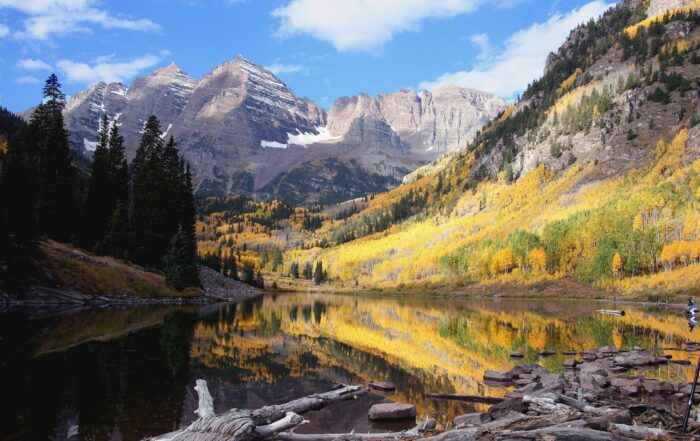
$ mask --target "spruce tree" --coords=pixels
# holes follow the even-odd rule
[[[61,85],[54,73],[47,80],[43,89],[44,102],[37,107],[31,119],[32,134],[36,137],[29,142],[35,142],[38,149],[38,156],[36,178],[36,214],[38,233],[63,242],[70,240],[74,227],[76,208],[76,196],[77,192],[75,172],[72,162],[68,139],[63,123],[62,111],[65,105],[65,96],[61,90]]]
[[[167,283],[176,289],[181,290],[185,288],[199,285],[197,273],[197,267],[192,256],[190,254],[190,247],[186,234],[181,226],[172,238],[169,251],[164,258],[164,270]]]
[[[80,246],[90,250],[94,249],[97,242],[102,240],[109,220],[115,209],[112,199],[110,180],[111,174],[110,170],[109,143],[109,131],[107,115],[103,114],[101,122],[101,128],[93,156],[92,171],[88,183],[87,193],[83,207],[78,234],[78,242]]]
[[[163,227],[166,223],[168,215],[173,216],[163,209],[163,195],[160,195],[163,170],[162,163],[163,145],[161,135],[160,124],[155,116],[151,116],[146,122],[140,143],[130,167],[130,174],[131,188],[129,210],[130,235],[128,251],[130,259],[141,265],[158,268],[162,267],[163,257],[169,246],[169,241],[173,234],[168,235],[168,229]]]
[[[243,266],[243,272],[242,270],[243,276],[242,281],[247,284],[254,286],[256,285],[255,274],[255,270],[253,266],[250,262],[245,262]]]
[[[23,121],[0,107],[0,291],[11,292],[21,292],[26,286],[32,271],[32,259],[36,250],[35,241],[34,189],[36,165],[32,148],[25,142],[27,130]]]
[[[298,279],[299,277],[299,266],[297,262],[293,262],[291,265],[290,272],[290,277],[292,277],[294,279]]]
[[[303,271],[303,277],[308,280],[310,280],[313,276],[313,271],[311,263],[307,261],[305,264]]]
[[[125,258],[128,235],[128,222],[126,208],[120,199],[116,205],[115,209],[107,225],[106,233],[99,247],[98,252],[119,258]]]
[[[322,263],[321,261],[318,261],[315,268],[314,272],[314,276],[313,276],[315,285],[318,285],[324,282],[324,274],[323,270]]]

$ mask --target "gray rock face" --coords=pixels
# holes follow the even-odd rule
[[[651,0],[647,9],[647,17],[653,17],[662,14],[673,9],[693,4],[696,0]]]
[[[411,90],[403,89],[393,93],[383,93],[373,98],[365,94],[361,94],[352,98],[344,97],[337,100],[328,112],[328,128],[333,136],[348,138],[355,120],[370,118],[384,121],[400,138],[406,145],[412,156],[432,160],[444,153],[466,147],[483,125],[507,107],[506,102],[499,97],[487,93],[455,86],[442,86],[431,92],[425,91],[418,95]]]
[[[113,120],[119,118],[127,104],[127,87],[119,83],[109,83],[99,82],[93,86],[74,95],[65,108],[65,124],[69,128],[70,140],[75,150],[79,151],[83,150],[88,152],[94,150],[100,127],[102,114],[106,112]]]
[[[297,97],[282,81],[260,66],[240,56],[219,66],[196,81],[174,64],[161,68],[149,75],[137,78],[128,89],[125,85],[100,83],[75,95],[65,109],[65,119],[75,151],[94,150],[102,113],[106,113],[111,123],[117,123],[125,140],[127,155],[131,159],[139,143],[143,126],[149,115],[157,115],[165,136],[174,136],[181,151],[193,167],[197,189],[201,192],[231,193],[281,189],[297,198],[321,199],[318,194],[307,194],[314,186],[306,186],[304,192],[279,183],[283,176],[299,171],[312,174],[315,166],[327,174],[329,163],[344,167],[361,167],[364,171],[357,176],[376,176],[375,182],[386,182],[383,191],[394,186],[408,173],[443,153],[466,145],[487,121],[505,108],[504,100],[489,94],[456,87],[445,87],[419,95],[406,89],[373,97],[364,94],[337,100],[328,113],[309,99]],[[325,200],[348,196],[348,191],[337,187]],[[346,181],[345,186],[359,190],[365,186]]]

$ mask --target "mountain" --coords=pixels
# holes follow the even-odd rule
[[[287,237],[284,273],[294,264],[320,263],[338,288],[360,286],[395,290],[410,286],[421,291],[444,287],[468,290],[477,284],[490,292],[504,285],[527,285],[537,291],[557,286],[575,288],[581,284],[625,294],[660,297],[670,292],[691,293],[700,285],[700,55],[700,2],[623,0],[596,19],[575,28],[557,52],[550,55],[541,77],[533,80],[517,102],[487,124],[468,145],[418,169],[402,186],[337,210],[320,213],[313,231],[299,227],[293,218],[287,224],[278,220],[269,234],[274,238]],[[388,101],[402,103],[392,119],[386,117],[388,104],[366,96],[342,100],[329,111],[329,132],[339,134],[349,127],[346,121],[361,118],[389,121],[399,135],[421,125],[422,96],[420,102],[408,91]]]
[[[107,113],[111,123],[118,123],[126,142],[128,156],[133,156],[144,122],[152,113],[158,117],[166,136],[174,135],[183,154],[193,167],[199,194],[258,193],[280,196],[295,203],[316,202],[329,203],[370,192],[384,191],[399,184],[405,175],[442,154],[465,146],[488,120],[504,110],[507,105],[501,98],[478,91],[449,86],[419,94],[406,90],[370,97],[362,93],[355,97],[338,99],[328,112],[307,98],[299,98],[282,81],[267,70],[241,56],[220,65],[196,81],[175,64],[160,68],[151,74],[135,79],[130,88],[118,83],[99,83],[74,95],[66,107],[65,119],[74,149],[82,153],[94,149],[102,112]],[[312,185],[304,181],[310,174],[317,178]]]

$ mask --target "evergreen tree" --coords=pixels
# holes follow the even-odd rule
[[[307,261],[305,264],[303,271],[303,277],[308,280],[310,280],[313,276],[313,271],[311,263]]]
[[[172,235],[168,228],[163,228],[168,221],[167,216],[177,217],[163,209],[168,196],[161,194],[163,178],[163,169],[162,165],[163,147],[161,136],[160,124],[155,116],[151,116],[146,122],[140,144],[130,167],[131,188],[129,214],[130,226],[129,253],[130,259],[139,264],[149,267],[161,267],[165,251],[169,248],[168,243]]]
[[[243,266],[242,274],[243,276],[242,281],[247,284],[254,286],[256,285],[255,272],[253,265],[249,262],[245,262]]]
[[[103,240],[99,246],[98,252],[119,258],[124,258],[125,256],[128,237],[128,222],[126,208],[124,204],[119,199],[107,225],[106,233]]]
[[[199,281],[197,271],[197,267],[191,254],[190,256],[190,247],[187,236],[182,227],[180,227],[172,238],[170,249],[164,259],[164,270],[167,283],[176,289],[181,290],[185,288],[199,285]]]
[[[92,172],[88,182],[88,187],[85,201],[83,207],[78,234],[78,242],[81,247],[91,250],[95,248],[96,243],[102,239],[108,223],[115,209],[115,205],[112,200],[112,194],[109,147],[109,131],[107,115],[103,114],[101,122],[101,127],[96,147],[93,155]]]
[[[264,289],[265,285],[264,284],[264,280],[262,274],[260,270],[258,270],[255,280],[255,286],[261,289]]]
[[[35,144],[38,150],[36,166],[36,194],[35,198],[38,233],[60,241],[67,241],[71,238],[74,226],[76,209],[76,180],[67,134],[64,128],[62,112],[65,105],[65,96],[61,90],[61,85],[54,73],[47,80],[43,89],[44,102],[37,107],[30,122],[31,129],[29,142]]]
[[[292,277],[294,279],[298,279],[299,277],[299,266],[297,262],[293,262],[291,265],[290,270],[290,277]]]
[[[283,264],[283,260],[281,251],[277,248],[276,247],[273,251],[272,266],[272,271],[277,271],[278,267],[282,265]]]
[[[35,163],[29,148],[23,141],[25,137],[22,132],[26,132],[24,121],[0,107],[0,291],[11,292],[19,292],[25,288],[32,270],[32,258],[35,251],[34,182]]]
[[[325,281],[323,269],[321,261],[317,261],[313,276],[314,282],[317,286]]]

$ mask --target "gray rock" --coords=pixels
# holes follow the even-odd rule
[[[368,415],[370,420],[389,420],[402,419],[415,418],[416,414],[416,407],[415,405],[400,403],[380,403],[372,406],[369,410]]]
[[[492,421],[491,416],[487,413],[470,413],[472,414],[467,414],[456,416],[453,421],[454,427],[476,426]]]
[[[513,374],[510,372],[499,371],[493,370],[488,370],[484,372],[483,379],[486,381],[509,382],[513,379]]]

